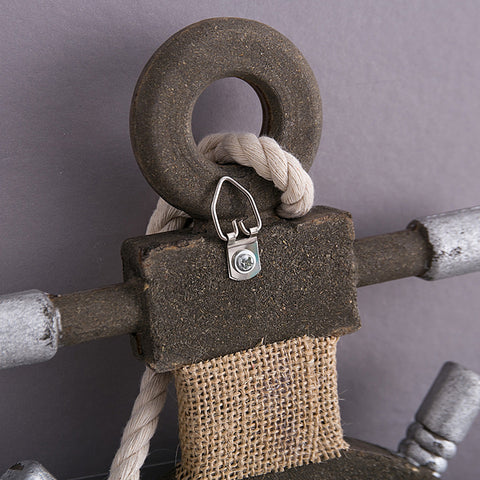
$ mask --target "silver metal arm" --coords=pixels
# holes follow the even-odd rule
[[[436,280],[469,273],[480,270],[480,206],[468,208],[420,218],[411,222],[409,227],[418,228],[423,231],[432,250],[431,265],[422,277],[428,280]]]
[[[56,353],[59,341],[59,335],[61,328],[59,311],[53,304],[47,294],[37,290],[29,290],[0,297],[0,368],[7,368],[46,361],[53,357]]]
[[[415,416],[415,422],[408,427],[406,438],[399,444],[399,453],[411,463],[417,466],[425,466],[433,471],[434,476],[438,477],[447,470],[448,462],[456,453],[457,449],[456,445],[464,439],[480,410],[480,375],[454,362],[447,362],[443,366],[429,391],[423,401]]]

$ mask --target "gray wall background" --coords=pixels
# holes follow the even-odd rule
[[[140,71],[155,49],[177,30],[200,19],[216,16],[241,16],[266,22],[290,38],[308,58],[320,85],[324,107],[324,131],[318,157],[311,171],[316,185],[316,202],[352,211],[358,237],[402,229],[413,217],[480,204],[479,176],[480,108],[480,3],[475,1],[242,1],[23,1],[0,1],[0,294],[33,288],[60,294],[121,281],[120,245],[124,238],[142,234],[156,199],[137,167],[129,145],[128,116],[131,94]],[[345,433],[394,449],[443,361],[454,360],[480,372],[479,273],[433,283],[411,278],[358,290],[363,330],[341,340],[338,357],[342,415]],[[19,459],[36,458],[61,479],[107,472],[134,400],[143,366],[131,356],[128,338],[115,338],[64,349],[49,363],[0,372],[0,472]],[[214,131],[259,130],[261,112],[253,91],[240,81],[228,80],[214,85],[201,97],[195,112],[194,125],[197,138]],[[177,451],[174,392],[170,394],[148,463],[174,462]],[[479,477],[480,423],[478,419],[444,478],[465,480]]]

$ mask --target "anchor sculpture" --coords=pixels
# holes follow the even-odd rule
[[[295,155],[307,171],[313,162],[321,136],[321,99],[314,76],[304,57],[288,39],[266,25],[245,19],[219,18],[201,21],[177,33],[156,51],[142,72],[133,97],[131,113],[131,139],[137,162],[152,188],[170,203],[194,218],[187,229],[126,240],[122,247],[124,282],[103,288],[57,296],[34,290],[0,296],[0,367],[6,368],[49,360],[60,347],[117,335],[131,334],[134,353],[158,373],[256,348],[263,339],[272,344],[307,335],[311,337],[336,337],[356,331],[360,326],[356,295],[356,288],[414,275],[431,281],[480,270],[480,206],[412,220],[405,230],[356,240],[350,213],[329,207],[316,207],[303,217],[289,221],[275,215],[280,193],[269,183],[244,166],[211,164],[199,154],[191,133],[191,115],[198,96],[213,80],[233,76],[243,79],[255,89],[263,105],[262,135],[272,136],[284,149]],[[350,447],[337,458],[265,474],[261,478],[282,479],[430,479],[441,474],[480,409],[480,376],[458,365],[447,363],[426,398],[397,454],[355,439],[345,439]],[[260,248],[261,269],[255,277],[241,282],[229,278],[223,242],[216,235],[210,209],[218,181],[226,176],[233,178],[255,199],[262,225]],[[222,225],[234,218],[245,218],[248,206],[239,191],[226,185],[215,213]],[[52,477],[38,463],[19,462],[3,475],[2,480]]]

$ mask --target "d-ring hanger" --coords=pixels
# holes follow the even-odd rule
[[[268,181],[259,177],[252,169],[236,165],[215,165],[200,154],[193,138],[191,125],[193,108],[198,98],[208,85],[221,78],[236,77],[248,82],[259,96],[263,109],[263,122],[261,134],[271,136],[285,149],[299,159],[306,170],[310,167],[317,151],[321,132],[321,100],[314,74],[300,51],[284,36],[270,27],[256,21],[238,18],[212,18],[189,26],[174,35],[156,51],[141,73],[132,99],[130,127],[132,145],[138,164],[149,183],[166,201],[195,218],[209,219],[210,215],[210,201],[219,179],[226,175],[239,180],[255,199],[260,211],[273,210],[280,202],[280,192]],[[223,220],[233,215],[240,218],[244,215],[234,192],[228,192],[217,211],[218,217]]]
[[[244,220],[242,219],[237,223],[236,219],[232,221],[232,223],[234,230],[234,238],[237,239],[239,232],[238,224],[243,233],[247,236],[257,235],[262,226],[262,221],[256,204],[254,199],[247,189],[245,189],[242,185],[232,178],[224,175],[219,181],[217,185],[211,205],[211,213],[215,228],[219,237],[226,242],[231,238],[231,233],[227,236],[223,234],[217,213],[217,205],[219,196],[224,182],[228,182],[232,184],[242,192],[246,196],[249,201],[255,217],[257,224],[255,227],[247,228],[244,224]]]
[[[225,176],[219,180],[216,188],[211,205],[211,213],[215,228],[220,238],[227,242],[227,262],[229,278],[237,281],[248,280],[256,276],[261,270],[259,253],[257,235],[262,227],[262,221],[254,199],[248,190],[231,177]],[[217,213],[217,206],[219,197],[222,187],[225,182],[229,182],[241,191],[248,199],[255,216],[257,224],[255,227],[247,228],[244,223],[243,219],[239,221],[235,219],[232,221],[233,231],[225,235],[222,230]],[[248,238],[238,239],[239,231],[239,224],[241,230]]]

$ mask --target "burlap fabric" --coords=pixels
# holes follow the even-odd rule
[[[257,347],[253,349],[181,368],[175,374],[179,411],[179,427],[182,461],[177,473],[177,480],[239,480],[246,477],[276,472],[314,462],[319,462],[339,456],[341,450],[349,447],[343,439],[338,401],[336,365],[336,344],[338,339],[334,337],[320,338],[303,337],[287,341]]]

